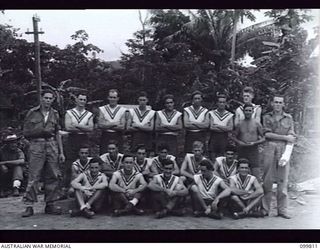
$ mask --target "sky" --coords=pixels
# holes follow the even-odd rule
[[[5,10],[5,14],[0,16],[0,24],[8,24],[20,29],[18,32],[22,34],[22,38],[27,40],[33,43],[33,35],[23,34],[28,30],[33,31],[32,18],[35,13],[40,17],[39,28],[46,33],[40,35],[40,40],[52,45],[56,45],[60,48],[64,48],[68,44],[72,44],[75,42],[69,37],[79,30],[85,30],[89,36],[88,42],[93,44],[105,51],[97,56],[107,61],[119,60],[122,52],[127,52],[127,48],[124,42],[133,37],[133,33],[141,29],[141,24],[139,20],[139,13],[137,9],[130,9],[126,10],[122,9],[120,10]],[[313,10],[309,13],[314,16],[314,20],[302,26],[308,30],[309,38],[314,37],[313,28],[319,24],[320,10]],[[255,12],[257,23],[267,20],[264,16],[262,12]],[[238,28],[243,28],[254,23],[247,20]],[[143,19],[147,12],[146,10],[141,10]]]

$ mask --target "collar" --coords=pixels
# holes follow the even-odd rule
[[[283,111],[281,115],[284,117],[291,117],[291,115]],[[270,112],[268,112],[267,115],[269,115],[273,117],[274,116],[274,112],[272,111]]]

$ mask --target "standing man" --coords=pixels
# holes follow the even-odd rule
[[[98,127],[103,130],[101,137],[100,148],[100,154],[103,154],[107,152],[107,148],[110,140],[116,140],[118,143],[120,151],[122,150],[122,146],[123,142],[122,137],[122,133],[125,129],[125,115],[126,109],[118,105],[119,97],[119,92],[115,89],[111,89],[108,94],[108,98],[109,104],[99,107]]]
[[[188,107],[184,108],[184,125],[186,129],[185,142],[185,153],[192,153],[192,146],[194,141],[201,141],[205,146],[206,142],[206,132],[208,128],[209,124],[208,113],[208,109],[201,106],[203,98],[201,91],[196,91],[192,93],[192,105]]]
[[[136,207],[142,195],[142,191],[147,187],[147,183],[144,179],[142,174],[134,170],[134,157],[131,155],[123,155],[123,168],[115,172],[112,177],[110,183],[110,190],[112,191],[113,211],[113,215],[116,216],[124,215],[132,212],[138,215],[144,214],[144,211]]]
[[[174,96],[169,94],[164,96],[163,100],[165,108],[156,112],[156,118],[155,129],[157,133],[157,148],[161,144],[166,143],[170,145],[172,154],[176,156],[178,155],[178,142],[177,140],[178,132],[182,130],[182,113],[178,111],[174,108]]]
[[[258,145],[264,142],[265,140],[263,133],[262,125],[254,119],[252,118],[252,114],[254,109],[251,104],[245,104],[243,108],[245,116],[245,119],[240,121],[236,126],[234,134],[234,140],[238,146],[238,158],[245,158],[249,160],[251,173],[261,182],[261,178],[260,174],[261,170],[259,164],[259,154]]]
[[[226,148],[228,144],[228,135],[233,129],[233,117],[234,115],[230,112],[226,110],[227,100],[226,95],[219,94],[217,98],[217,104],[218,108],[209,112],[209,130],[211,131],[209,143],[209,149],[211,160],[214,161],[216,157],[224,155]]]
[[[284,97],[280,95],[274,95],[272,103],[273,111],[266,114],[263,118],[264,129],[267,142],[264,151],[264,167],[263,184],[265,195],[263,199],[263,207],[265,211],[265,214],[269,214],[272,195],[272,186],[275,181],[277,182],[277,202],[278,216],[288,219],[292,218],[287,212],[288,204],[288,196],[287,189],[290,164],[288,160],[285,164],[278,164],[287,146],[291,146],[295,143],[296,137],[294,130],[294,123],[291,115],[283,111],[284,105]]]
[[[244,88],[242,93],[244,105],[247,104],[251,105],[253,106],[253,110],[252,117],[254,119],[258,122],[261,123],[261,106],[256,104],[252,103],[252,101],[254,97],[254,91],[252,87],[248,87],[248,86]],[[245,118],[244,111],[244,106],[242,105],[236,109],[235,116],[235,125],[236,125],[242,120]]]
[[[88,134],[89,132],[93,131],[94,126],[93,119],[93,113],[85,109],[87,101],[87,93],[80,93],[76,96],[75,101],[76,107],[67,111],[65,115],[65,129],[69,132],[68,139],[68,144],[65,150],[66,154],[66,159],[64,173],[64,185],[66,188],[70,184],[71,178],[71,168],[72,164],[78,157],[79,150],[81,145],[87,144],[89,143]]]
[[[5,137],[3,141],[4,145],[0,150],[0,198],[4,197],[6,196],[5,191],[7,189],[11,189],[13,186],[13,196],[19,196],[19,192],[23,178],[23,170],[25,163],[25,156],[22,150],[18,148],[18,137],[14,134]]]
[[[44,179],[45,201],[46,202],[45,213],[50,214],[61,214],[61,208],[54,205],[55,201],[60,199],[60,195],[59,184],[61,176],[58,162],[63,163],[65,159],[61,137],[59,134],[59,113],[51,107],[54,100],[54,93],[50,90],[42,90],[41,101],[41,105],[33,108],[27,113],[25,120],[23,132],[25,137],[30,140],[29,179],[27,189],[24,197],[24,201],[27,207],[22,216],[27,217],[34,215],[33,207],[33,203],[37,201],[37,196],[38,184],[42,172]]]
[[[155,110],[148,110],[147,107],[148,100],[146,92],[141,92],[138,97],[138,101],[139,107],[135,108],[129,110],[130,114],[128,121],[128,125],[127,129],[132,132],[132,146],[131,144],[132,151],[136,151],[135,150],[138,144],[145,144],[145,145],[149,154],[153,149],[153,135]]]

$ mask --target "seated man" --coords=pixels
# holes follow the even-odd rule
[[[225,156],[217,157],[215,162],[214,165],[214,170],[215,170],[214,174],[218,176],[223,179],[223,180],[227,186],[230,186],[230,182],[229,177],[235,175],[237,172],[237,166],[238,162],[235,155],[236,151],[236,147],[232,146],[233,145],[228,145],[225,152]]]
[[[231,196],[232,201],[234,201],[236,208],[239,212],[234,212],[234,218],[237,219],[245,217],[250,214],[255,217],[263,217],[263,214],[258,211],[252,211],[261,201],[263,196],[263,188],[259,183],[255,176],[249,174],[249,161],[246,159],[239,159],[238,173],[235,175],[230,177],[230,187],[232,195]]]
[[[169,213],[176,215],[183,215],[183,211],[179,210],[174,210],[175,206],[179,203],[180,198],[187,195],[188,191],[179,177],[172,174],[174,169],[174,162],[168,159],[164,159],[162,163],[163,163],[163,173],[154,176],[152,181],[147,185],[152,192],[151,196],[153,200],[156,213],[156,218],[161,218],[165,217]]]
[[[93,157],[89,157],[89,146],[87,145],[81,145],[78,152],[79,158],[75,161],[72,163],[71,170],[71,181],[72,181],[76,178],[82,173],[88,170],[89,169],[90,161],[92,158]],[[71,197],[74,193],[74,190],[72,186],[71,185],[68,192]]]
[[[199,141],[195,141],[192,146],[192,149],[193,153],[187,153],[181,166],[181,173],[182,177],[181,177],[185,184],[188,186],[193,183],[194,179],[194,175],[200,173],[199,164],[203,159],[207,159],[203,156],[204,151],[204,147],[203,143]]]
[[[118,216],[126,214],[133,212],[138,215],[144,214],[144,211],[136,208],[136,206],[141,198],[141,192],[146,188],[147,184],[143,177],[143,175],[134,169],[134,157],[128,154],[123,156],[122,165],[123,163],[123,168],[115,172],[112,176],[110,183],[110,190],[112,191],[113,211],[113,216]]]
[[[166,159],[168,159],[174,162],[174,169],[173,174],[176,175],[180,175],[180,171],[178,166],[176,162],[176,157],[172,155],[168,154],[169,150],[169,146],[165,144],[161,144],[158,148],[158,156],[152,158],[152,164],[150,168],[150,176],[155,176],[153,175],[161,174],[163,171],[163,164],[162,162]]]
[[[116,141],[112,140],[110,140],[107,148],[108,152],[100,156],[101,159],[104,163],[102,168],[101,171],[102,172],[109,178],[111,178],[114,172],[120,169],[121,163],[123,156],[123,154],[119,153],[118,150],[118,146]]]
[[[146,145],[140,144],[137,147],[136,152],[136,156],[134,160],[134,167],[136,171],[142,173],[142,174],[147,182],[149,179],[150,169],[152,162],[152,160],[151,159],[146,157],[147,153],[147,150],[145,146]]]
[[[194,216],[199,217],[197,216],[206,215],[211,218],[218,219],[223,218],[219,210],[220,210],[221,199],[229,196],[231,192],[228,187],[220,177],[214,175],[213,170],[213,164],[208,160],[206,159],[200,162],[200,166],[201,174],[196,174],[194,177],[194,184],[190,187],[192,202],[193,202]],[[219,194],[219,189],[220,187],[222,190]]]
[[[90,209],[92,208],[96,211],[100,204],[103,194],[104,189],[108,186],[107,178],[104,174],[100,172],[100,163],[99,165],[100,160],[97,158],[92,158],[89,163],[89,169],[82,173],[71,182],[72,187],[75,189],[75,193],[76,199],[80,207],[80,211],[73,211],[70,216],[74,216],[80,213],[87,218],[92,218],[95,213]]]
[[[7,196],[6,192],[13,187],[13,196],[19,196],[19,191],[23,177],[23,169],[25,162],[25,157],[23,152],[18,147],[18,137],[14,134],[5,137],[3,141],[5,145],[0,149],[0,198]]]

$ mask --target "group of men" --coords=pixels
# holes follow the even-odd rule
[[[26,116],[24,126],[24,135],[30,141],[29,160],[29,179],[24,199],[26,209],[22,217],[33,216],[33,203],[37,201],[38,183],[43,178],[46,205],[45,212],[49,214],[61,214],[61,209],[53,204],[61,198],[61,176],[64,175],[64,186],[70,186],[69,193],[75,196],[79,205],[79,211],[74,211],[73,215],[80,214],[90,219],[101,206],[102,201],[109,201],[113,215],[117,216],[133,212],[137,214],[144,213],[139,201],[153,204],[157,219],[171,213],[180,215],[184,213],[182,208],[186,202],[186,196],[190,194],[194,216],[206,215],[215,218],[221,218],[221,211],[227,209],[237,219],[248,215],[263,216],[269,214],[273,183],[277,182],[278,215],[284,218],[290,218],[287,209],[287,188],[289,169],[289,160],[295,138],[292,117],[283,111],[285,97],[276,95],[272,101],[273,111],[264,115],[261,124],[261,107],[252,103],[255,94],[250,86],[243,90],[243,105],[237,108],[235,115],[226,109],[228,96],[221,94],[217,96],[217,109],[210,111],[202,105],[202,93],[196,90],[192,95],[192,105],[185,107],[181,113],[174,108],[174,97],[168,94],[163,98],[164,110],[155,111],[149,108],[147,95],[143,92],[138,95],[138,105],[130,110],[118,104],[119,92],[113,88],[108,94],[108,104],[100,107],[96,125],[94,121],[94,114],[86,109],[87,96],[83,92],[76,96],[76,107],[67,111],[65,115],[65,129],[68,133],[68,141],[64,151],[61,137],[58,113],[51,107],[54,100],[54,94],[49,90],[43,90],[40,106],[31,109]],[[100,156],[90,157],[89,138],[88,133],[98,128],[102,130],[100,145]],[[184,150],[185,156],[181,164],[177,161],[178,149],[178,132],[185,130]],[[121,154],[123,147],[123,134],[126,130],[132,137],[131,152]],[[154,150],[154,140],[158,155],[152,158],[147,158],[148,153]],[[66,171],[61,175],[59,165],[65,161]],[[233,141],[237,147],[229,145]],[[209,142],[205,141],[210,133]]]

